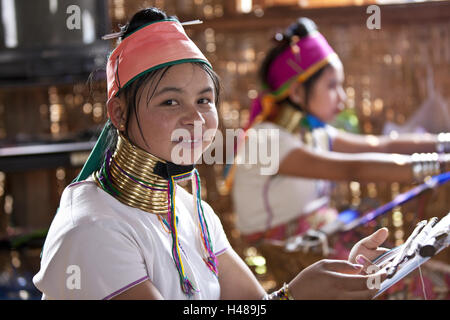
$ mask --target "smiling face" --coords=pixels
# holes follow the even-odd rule
[[[215,103],[216,97],[216,92],[213,80],[209,74],[199,66],[191,63],[183,63],[169,67],[159,81],[148,80],[138,91],[136,103],[136,116],[130,115],[127,134],[130,140],[136,145],[148,152],[162,159],[176,163],[186,165],[195,163],[209,146],[218,126],[218,116]],[[205,130],[209,133],[208,137],[204,137]],[[181,149],[182,159],[178,156]]]
[[[347,97],[343,88],[344,74],[342,65],[339,61],[335,61],[326,68],[311,89],[310,97],[306,107],[309,112],[324,122],[329,122],[334,120],[338,113],[344,109],[344,102]]]

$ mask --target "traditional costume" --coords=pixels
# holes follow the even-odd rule
[[[264,238],[281,240],[293,235],[300,234],[311,228],[316,228],[336,218],[336,211],[328,209],[330,189],[330,183],[322,180],[276,175],[261,175],[261,162],[250,165],[235,165],[229,175],[228,181],[233,180],[233,199],[237,216],[237,226],[248,241],[253,242]],[[275,58],[269,68],[267,81],[264,85],[265,89],[253,103],[251,110],[249,130],[276,130],[279,135],[278,157],[271,159],[280,163],[294,148],[307,147],[319,152],[332,150],[333,141],[337,130],[291,103],[283,102],[289,95],[289,87],[293,81],[303,82],[324,66],[338,59],[336,54],[319,31],[300,39],[294,38],[289,46]],[[236,158],[249,159],[249,146],[247,138],[243,138]],[[258,148],[266,148],[265,139],[258,139]]]
[[[220,299],[217,264],[217,256],[226,251],[230,246],[219,219],[208,204],[201,200],[200,179],[194,166],[181,166],[158,158],[134,145],[119,133],[117,145],[114,150],[105,150],[106,138],[109,130],[116,130],[108,120],[88,160],[76,180],[64,190],[58,211],[50,227],[43,250],[40,270],[32,280],[43,295],[43,299],[109,299],[146,280],[150,280],[165,299]],[[137,78],[153,70],[167,66],[189,62],[210,63],[187,36],[181,24],[175,19],[165,19],[147,24],[125,37],[108,58],[107,70],[108,100],[113,97]],[[178,185],[177,181],[192,179],[193,196]]]
[[[271,150],[267,145],[273,142],[264,135],[253,134],[252,130],[276,130],[279,140],[278,153],[272,159],[280,164],[291,151],[300,147],[309,148],[314,152],[333,151],[333,141],[337,134],[337,129],[321,121],[298,106],[285,100],[289,95],[289,88],[293,81],[304,82],[324,66],[333,63],[338,57],[322,35],[317,31],[301,39],[293,36],[290,45],[274,59],[268,69],[268,75],[263,90],[253,102],[250,114],[250,122],[239,142],[235,164],[229,172],[227,178],[227,185],[231,188],[237,219],[236,224],[247,244],[267,246],[266,240],[280,240],[295,239],[295,235],[305,235],[308,230],[318,230],[322,227],[329,225],[338,218],[338,212],[329,206],[330,182],[321,180],[274,174],[269,176],[261,174],[262,170],[267,164],[263,162],[238,164],[239,159],[250,159],[251,150]],[[390,299],[437,298],[448,298],[449,273],[441,269],[432,271],[426,265],[421,275],[404,279],[388,289],[384,298]],[[328,258],[347,259],[353,245],[360,239],[369,234],[358,234],[357,229],[335,235]],[[287,256],[279,253],[280,247],[276,245],[277,250],[260,247],[261,252],[270,252],[272,259],[283,259]],[[287,259],[284,264],[276,262],[277,267],[283,266],[293,269],[289,277],[297,273],[300,266]],[[441,134],[439,147],[444,151],[448,140]],[[251,136],[258,137],[256,149],[252,145]],[[283,248],[289,253],[289,240]],[[423,181],[424,176],[420,176],[417,181]],[[418,161],[419,165],[423,166],[423,162]],[[273,253],[278,251],[279,257]],[[273,264],[268,260],[267,265]],[[421,282],[424,287],[418,286]],[[287,273],[279,277],[285,277]]]

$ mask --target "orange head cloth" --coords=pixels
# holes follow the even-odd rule
[[[135,31],[122,40],[109,56],[107,64],[107,79],[108,101],[113,97],[123,88],[129,84],[138,77],[146,73],[165,66],[188,62],[201,62],[210,65],[208,61],[191,39],[187,36],[182,25],[176,19],[165,19],[159,21],[153,22],[146,25]]]

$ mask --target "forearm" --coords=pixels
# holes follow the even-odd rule
[[[407,134],[383,136],[367,135],[361,135],[343,132],[339,132],[333,143],[333,151],[347,153],[362,153],[366,152],[385,153],[393,153],[404,154],[421,153],[436,152],[438,140],[437,135],[425,133],[423,134]]]
[[[439,154],[435,153],[416,153],[412,155],[388,154],[368,153],[355,155],[353,168],[350,172],[351,181],[370,182],[385,182],[422,183],[428,177],[433,176],[450,171],[450,154]]]
[[[399,182],[410,183],[414,181],[413,168],[413,158],[408,155],[373,153],[361,153],[355,154],[331,152],[316,152],[302,148],[298,148],[287,155],[280,165],[278,173],[284,175],[315,179],[323,179],[337,181],[383,182]]]
[[[412,164],[410,156],[395,154],[365,153],[351,155],[343,154],[334,154],[330,156],[334,158],[334,170],[330,168],[324,172],[327,175],[335,175],[335,180],[346,181],[373,182],[413,182]]]
[[[397,137],[385,137],[384,148],[384,153],[398,153],[402,154],[423,153],[431,153],[437,151],[437,136],[432,134],[403,134]]]
[[[410,183],[414,181],[414,176],[412,170],[412,164],[411,157],[398,154],[380,154],[364,153],[358,155],[354,160],[350,160],[348,165],[349,167],[347,180],[351,181],[368,182],[397,182]]]

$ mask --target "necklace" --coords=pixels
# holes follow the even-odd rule
[[[169,209],[168,190],[169,190],[168,181],[160,176],[154,173],[157,165],[162,164],[166,164],[166,161],[160,159],[131,144],[128,140],[121,135],[119,136],[114,156],[108,151],[101,169],[94,173],[94,179],[100,187],[111,194],[125,204],[155,214],[167,214]]]
[[[208,227],[201,202],[200,178],[198,172],[193,165],[184,166],[165,161],[145,151],[134,145],[118,132],[118,141],[114,153],[108,150],[101,168],[93,173],[93,177],[98,186],[126,205],[157,215],[164,230],[169,233],[172,239],[172,256],[178,272],[182,291],[190,297],[197,290],[187,277],[180,252],[181,247],[178,238],[176,207],[176,182],[188,179],[192,180],[194,207],[197,213],[200,236],[204,249],[201,255],[208,268],[217,276],[217,260],[214,253]],[[167,231],[164,226],[168,227]]]
[[[304,118],[304,113],[301,111],[288,104],[284,104],[279,107],[279,111],[276,117],[273,122],[281,127],[285,128],[289,133],[295,133],[299,130],[301,123]]]

